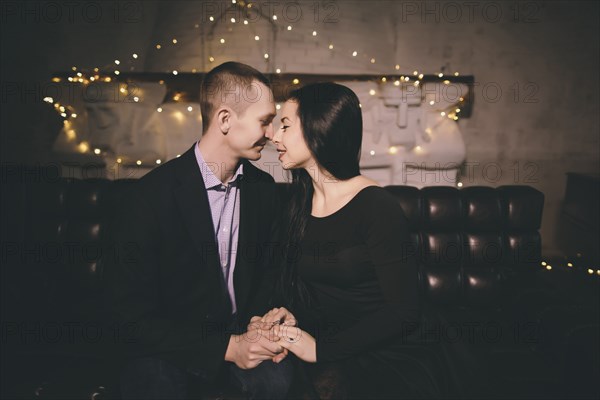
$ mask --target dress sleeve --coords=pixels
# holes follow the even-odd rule
[[[340,360],[383,345],[392,341],[398,341],[408,333],[416,328],[419,315],[418,286],[418,274],[408,230],[408,222],[399,204],[387,193],[379,191],[372,201],[365,202],[365,208],[361,210],[361,222],[364,234],[363,239],[368,249],[369,256],[377,277],[385,303],[379,310],[361,319],[355,324],[347,329],[334,333],[321,335],[317,340],[317,362]]]

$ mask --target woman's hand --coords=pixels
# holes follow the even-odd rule
[[[314,363],[316,362],[316,340],[308,333],[295,326],[277,325],[273,327],[273,329],[275,335],[281,339],[277,343],[284,348],[292,352],[299,358],[307,362]]]
[[[283,307],[274,308],[268,312],[262,317],[261,322],[267,325],[271,325],[266,329],[271,329],[272,326],[281,324],[287,326],[297,326],[297,321],[293,314],[290,311]]]

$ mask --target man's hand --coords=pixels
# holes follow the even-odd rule
[[[258,329],[253,329],[241,335],[231,335],[225,356],[226,361],[234,362],[240,369],[250,369],[255,367],[265,360],[272,360],[276,362],[283,360],[288,352],[278,343],[279,338],[273,335],[273,331],[265,331]]]

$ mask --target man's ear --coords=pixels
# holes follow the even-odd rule
[[[217,112],[217,123],[220,130],[225,136],[229,131],[231,123],[232,114],[232,110],[227,107],[221,107]]]

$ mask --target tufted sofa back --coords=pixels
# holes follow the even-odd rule
[[[539,265],[541,244],[539,232],[544,198],[542,193],[529,186],[471,187],[460,190],[452,187],[431,187],[422,189],[406,186],[387,186],[387,190],[397,199],[409,221],[412,247],[408,250],[416,257],[420,272],[419,283],[422,295],[426,302],[437,307],[485,307],[496,304],[503,287],[513,280],[526,279],[534,265]],[[3,296],[16,309],[8,310],[19,314],[62,314],[62,318],[88,318],[100,309],[102,257],[110,242],[112,225],[125,191],[135,180],[119,180],[93,179],[83,180],[58,178],[51,181],[9,182],[3,186],[2,209],[12,211],[2,217]],[[287,193],[286,185],[278,184],[283,194]]]

